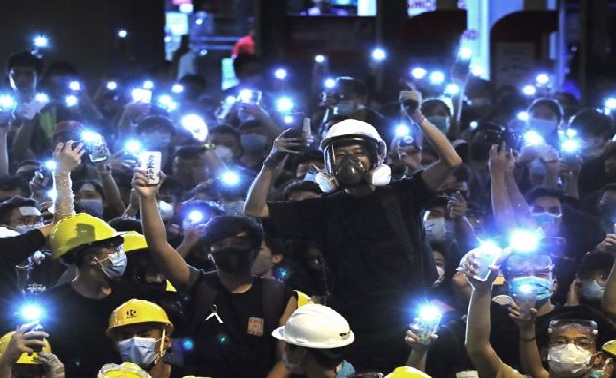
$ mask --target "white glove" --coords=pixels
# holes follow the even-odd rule
[[[38,358],[39,362],[43,365],[46,372],[46,378],[65,378],[65,369],[63,364],[58,358],[55,354],[48,352],[38,352]]]

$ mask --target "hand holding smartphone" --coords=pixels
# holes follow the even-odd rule
[[[140,154],[140,168],[145,171],[148,179],[147,185],[158,185],[160,181],[160,176],[162,160],[162,153],[159,151],[145,151]]]

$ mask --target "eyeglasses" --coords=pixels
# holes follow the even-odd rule
[[[551,257],[549,255],[541,254],[535,254],[530,256],[526,255],[522,256],[518,255],[512,255],[506,259],[506,267],[509,272],[532,271],[536,273],[551,273],[554,267]]]
[[[577,347],[583,349],[587,350],[595,347],[595,343],[593,339],[585,337],[575,338],[559,337],[554,339],[550,340],[550,346],[563,346],[572,343]]]
[[[24,225],[29,227],[34,226],[39,224],[43,222],[43,217],[29,216],[25,216],[27,217],[20,217],[11,221],[11,223],[16,223]]]

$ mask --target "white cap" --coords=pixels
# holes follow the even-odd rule
[[[354,340],[354,335],[348,323],[344,317],[337,312],[330,308],[319,304],[307,304],[294,311],[287,321],[284,326],[278,328],[272,332],[272,336],[287,343],[299,346],[318,349],[331,349],[350,345]]]

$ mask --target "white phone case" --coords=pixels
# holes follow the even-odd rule
[[[141,169],[145,170],[148,178],[148,185],[157,185],[160,180],[159,174],[161,170],[162,159],[162,155],[160,151],[145,151],[140,154],[140,165]]]

